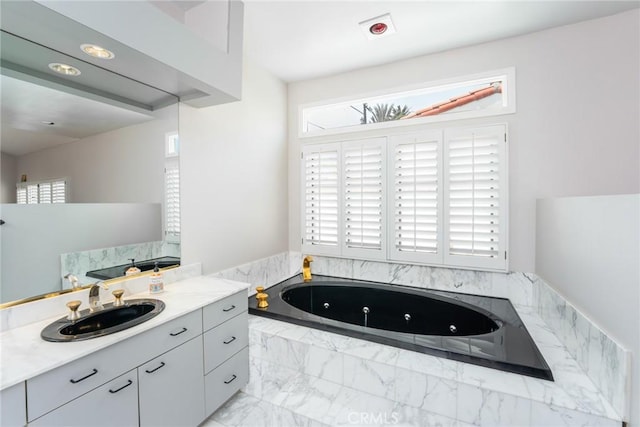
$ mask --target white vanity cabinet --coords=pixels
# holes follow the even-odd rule
[[[26,419],[26,397],[25,382],[21,382],[17,384],[1,391],[0,394],[0,426],[5,427],[9,427],[24,426]]]
[[[205,406],[207,417],[211,414],[242,387],[247,384],[249,372],[248,345],[248,300],[245,290],[208,306],[203,309],[203,326],[205,331],[203,335],[204,348],[205,398]]]
[[[106,426],[117,426],[126,427],[138,425],[138,379],[136,370],[133,370],[99,387],[60,407],[30,423],[29,426],[62,426],[67,427]]]
[[[138,368],[139,390],[140,426],[197,426],[204,418],[204,378],[202,372],[203,359],[202,342],[201,337],[196,337],[184,344],[154,359]]]

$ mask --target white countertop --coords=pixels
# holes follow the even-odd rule
[[[0,390],[7,388],[126,339],[241,291],[247,292],[248,284],[229,280],[200,276],[165,285],[164,293],[151,295],[147,292],[124,296],[124,300],[136,298],[153,298],[161,300],[166,304],[165,309],[155,317],[141,324],[119,332],[101,337],[77,342],[46,342],[40,336],[42,329],[52,322],[64,316],[67,308],[61,303],[60,314],[48,319],[5,331],[0,334]]]

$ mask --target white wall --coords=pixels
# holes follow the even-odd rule
[[[639,75],[640,54],[639,13],[637,9],[622,14],[508,39],[440,53],[309,81],[289,84],[289,175],[295,178],[299,173],[300,141],[297,137],[298,107],[303,104],[464,75],[512,66],[516,67],[517,113],[484,121],[508,123],[510,135],[509,158],[510,180],[510,270],[532,272],[535,265],[535,200],[545,197],[635,193],[640,192],[640,128],[637,121],[640,114]],[[289,185],[289,245],[291,250],[299,250],[300,244],[299,181],[292,178]]]
[[[287,250],[287,184],[286,85],[265,71],[245,61],[242,101],[230,104],[199,109],[181,105],[180,114],[181,149],[181,235],[183,263],[202,262],[204,275]]]
[[[16,157],[4,153],[0,153],[0,203],[16,203],[16,184],[20,178],[17,176]]]
[[[625,348],[633,352],[632,383],[632,415],[633,425],[640,425],[640,346],[640,194],[611,196],[544,199],[537,202],[536,273]]]
[[[164,155],[165,133],[178,131],[178,106],[174,105],[158,111],[159,118],[154,120],[104,133],[59,146],[18,157],[16,164],[18,175],[27,174],[29,181],[66,177],[68,181],[68,202],[73,203],[104,203],[139,202],[162,203],[164,195]]]

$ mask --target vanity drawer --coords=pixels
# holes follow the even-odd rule
[[[138,378],[136,369],[125,374],[107,383],[29,423],[29,426],[40,426],[49,427],[53,426],[76,427],[85,427],[89,425],[93,427],[104,426],[138,426]]]
[[[205,376],[205,402],[206,416],[208,416],[218,409],[222,404],[241,388],[248,383],[249,373],[249,351],[247,346],[217,368]]]
[[[247,295],[246,290],[244,290],[239,292],[207,306],[203,308],[203,320],[204,332],[239,314],[248,310]]]
[[[205,370],[205,374],[210,372],[244,347],[248,346],[248,315],[246,311],[241,314],[204,333],[204,351],[205,359],[204,364]]]
[[[133,338],[137,341],[135,360],[137,365],[141,364],[184,343],[197,336],[202,334],[202,311],[199,309],[149,330]]]
[[[133,340],[126,340],[40,375],[31,379],[27,380],[27,410],[28,420],[31,421],[103,384],[136,367],[135,362],[128,360],[127,354],[135,354],[136,348]],[[68,346],[68,343],[59,343],[60,346]]]

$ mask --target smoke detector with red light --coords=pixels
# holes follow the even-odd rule
[[[395,28],[391,19],[391,15],[388,13],[383,15],[366,20],[359,23],[360,27],[367,38],[371,40],[376,39],[390,35],[396,32]]]

